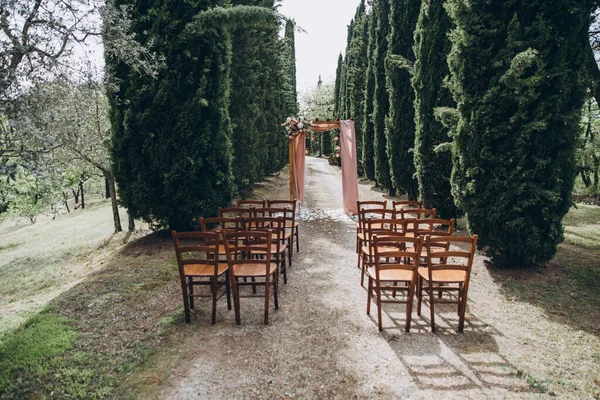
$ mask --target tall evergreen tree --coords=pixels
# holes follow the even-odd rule
[[[454,143],[457,156],[452,178],[456,197],[467,214],[470,231],[480,235],[480,242],[496,265],[523,265],[532,262],[542,263],[551,259],[563,237],[562,219],[570,207],[575,173],[574,150],[580,127],[581,112],[586,92],[585,67],[590,12],[589,3],[578,0],[549,0],[473,2],[448,0],[448,10],[456,27],[451,33],[452,47],[449,59],[453,94],[458,105],[459,117]]]
[[[262,58],[264,51],[265,28],[252,26],[246,27],[238,27],[232,31],[232,57],[231,80],[230,112],[232,127],[233,161],[233,172],[236,186],[240,195],[244,198],[249,195],[255,182],[263,177],[269,150],[265,145],[267,130],[264,125],[266,121],[262,118],[266,97],[265,87],[260,85],[260,74],[264,72],[265,62]],[[233,5],[253,5],[260,6],[266,2],[259,0],[234,0]]]
[[[374,60],[373,68],[375,79],[373,114],[374,140],[374,155],[376,180],[379,186],[388,190],[391,195],[394,195],[396,191],[391,179],[387,150],[387,142],[385,132],[385,122],[386,116],[389,110],[389,97],[386,87],[386,76],[385,69],[386,57],[388,49],[388,40],[390,29],[389,17],[390,15],[390,0],[377,0],[373,8],[374,18],[376,25],[375,39]]]
[[[109,93],[111,104],[111,120],[113,132],[113,166],[121,200],[133,215],[158,224],[180,230],[191,229],[197,216],[214,214],[216,208],[230,203],[234,190],[232,163],[231,128],[229,114],[229,93],[231,50],[229,27],[239,21],[273,21],[273,10],[238,7],[234,9],[212,8],[225,2],[214,0],[204,0],[192,3],[169,0],[156,0],[149,3],[128,1],[118,4],[131,4],[134,19],[133,28],[140,41],[145,44],[154,43],[154,51],[165,56],[165,67],[160,70],[156,79],[138,74],[126,65],[108,58],[109,75],[119,84],[119,91]]]
[[[375,23],[373,10],[367,15],[368,35],[367,60],[367,68],[365,76],[365,80],[362,128],[362,163],[364,167],[364,172],[368,179],[375,180],[374,147],[374,129],[372,116],[375,85],[374,64],[375,36]]]
[[[400,68],[397,64],[401,61],[405,63],[410,60],[414,60],[413,45],[414,32],[419,14],[421,0],[401,0],[392,2],[390,18],[391,27],[387,52],[386,75],[387,88],[389,93],[389,112],[385,122],[385,133],[387,141],[387,150],[391,179],[395,188],[407,194],[410,200],[417,200],[418,194],[418,183],[414,176],[415,172],[413,152],[415,133],[414,110],[414,91],[411,86],[411,71],[407,68]]]
[[[450,178],[452,167],[451,151],[436,151],[436,146],[451,141],[448,130],[434,117],[434,107],[456,107],[450,92],[443,82],[449,73],[446,59],[452,46],[448,37],[451,27],[451,21],[444,8],[444,0],[431,0],[422,4],[415,34],[414,52],[416,57],[412,82],[415,93],[415,142],[414,159],[419,185],[420,197],[427,208],[436,207],[438,215],[444,218],[456,217],[459,213],[451,193]]]
[[[298,101],[296,77],[295,39],[295,21],[291,20],[286,21],[284,38],[287,45],[286,55],[286,76],[292,91],[286,96],[287,100],[288,116],[295,115],[298,111]]]
[[[364,95],[367,65],[368,29],[365,2],[366,1],[362,0],[358,7],[353,21],[352,36],[347,51],[347,89],[346,93],[347,97],[347,118],[354,118],[355,126],[357,154],[362,154],[362,131],[364,107]],[[362,157],[358,158],[358,169],[360,176],[364,173],[362,165]]]

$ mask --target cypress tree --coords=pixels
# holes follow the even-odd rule
[[[420,1],[412,0],[392,1],[390,20],[391,26],[387,51],[386,76],[387,87],[389,94],[389,112],[385,122],[385,134],[387,142],[387,152],[392,183],[395,188],[407,194],[410,200],[417,200],[418,190],[418,183],[414,176],[415,172],[413,152],[415,133],[414,110],[414,91],[411,85],[411,71],[406,68],[400,68],[396,65],[398,55],[404,60],[414,60],[413,45],[414,32],[419,14],[420,6]]]
[[[452,48],[449,59],[453,94],[458,105],[459,117],[454,143],[457,159],[452,176],[455,193],[467,215],[470,230],[480,235],[480,242],[496,265],[523,265],[533,262],[543,263],[551,259],[563,237],[562,219],[569,209],[576,167],[574,157],[576,139],[580,131],[581,112],[586,93],[585,64],[587,47],[590,9],[579,0],[549,0],[475,2],[448,0],[448,11],[456,27],[451,34]]]
[[[451,21],[444,8],[444,0],[433,0],[429,2],[422,2],[420,14],[415,33],[414,53],[416,57],[412,82],[415,93],[415,144],[414,159],[419,187],[420,197],[427,208],[436,207],[438,215],[443,218],[450,218],[458,216],[460,212],[455,205],[451,192],[450,179],[452,168],[452,157],[449,151],[436,151],[436,146],[451,141],[448,130],[434,117],[434,107],[456,107],[450,92],[443,82],[449,73],[446,59],[450,51],[451,44],[448,37],[451,27]]]
[[[390,29],[389,19],[390,11],[390,0],[377,0],[374,6],[373,12],[376,25],[375,38],[374,61],[373,69],[375,78],[374,100],[373,111],[374,143],[374,151],[375,173],[377,184],[381,187],[388,190],[391,195],[395,195],[395,188],[392,183],[390,173],[390,165],[388,160],[387,147],[387,142],[385,132],[385,122],[386,116],[389,110],[389,96],[386,89],[386,81],[385,64],[388,47],[388,40]]]
[[[292,20],[287,20],[285,27],[285,34],[284,36],[287,46],[285,57],[286,58],[285,62],[287,66],[286,76],[289,82],[291,92],[286,95],[287,100],[286,102],[287,106],[288,116],[297,114],[298,110],[296,72],[295,45],[295,22]]]
[[[356,138],[357,154],[362,154],[362,127],[364,119],[363,115],[364,111],[364,95],[367,65],[368,29],[365,2],[362,0],[357,9],[353,22],[352,37],[347,50],[347,94],[348,98],[347,107],[347,118],[354,118]],[[358,168],[359,176],[363,174],[362,158],[358,158]]]
[[[367,16],[368,41],[367,52],[367,67],[365,79],[362,129],[362,163],[364,167],[364,172],[368,179],[375,180],[374,147],[374,129],[372,116],[375,85],[374,66],[375,32],[375,23],[373,9]]]
[[[234,191],[232,160],[231,129],[229,114],[229,93],[231,50],[229,26],[239,21],[272,20],[273,10],[246,8],[212,8],[225,2],[214,0],[205,0],[191,3],[168,0],[157,0],[146,3],[132,2],[119,4],[131,4],[134,18],[133,29],[143,44],[154,43],[153,50],[165,56],[165,67],[160,70],[156,78],[140,75],[122,63],[107,60],[110,77],[119,83],[119,91],[110,93],[113,140],[113,169],[118,182],[121,201],[135,217],[140,217],[164,227],[180,230],[192,229],[197,216],[214,214],[217,207],[230,204]]]
[[[263,136],[268,132],[265,128],[265,118],[259,118],[264,115],[263,110],[266,95],[264,86],[260,86],[260,75],[265,67],[261,52],[264,47],[264,28],[251,26],[247,27],[238,27],[232,31],[232,53],[230,111],[232,126],[233,162],[233,172],[239,195],[245,198],[249,195],[255,182],[263,177],[269,149],[263,145],[267,140]],[[238,5],[254,5],[259,6],[265,1],[259,0],[237,0],[232,3]]]

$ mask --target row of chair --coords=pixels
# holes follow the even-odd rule
[[[200,231],[188,232],[171,231],[176,252],[180,275],[186,323],[191,321],[190,310],[194,308],[194,297],[212,297],[212,324],[216,324],[216,311],[217,301],[225,295],[227,299],[227,306],[230,311],[232,296],[236,322],[240,325],[240,298],[253,297],[263,297],[265,302],[264,323],[268,324],[270,298],[273,298],[275,309],[278,309],[279,276],[283,275],[284,283],[287,283],[287,266],[291,266],[294,241],[299,252],[299,225],[295,219],[297,202],[284,200],[238,201],[236,208],[219,208],[219,217],[199,219]],[[194,293],[194,286],[210,286],[209,293]],[[242,286],[251,286],[252,290],[249,294],[241,293]],[[256,292],[259,286],[264,286],[264,293]]]
[[[424,291],[429,294],[431,329],[435,331],[434,303],[456,303],[459,320],[459,332],[463,332],[470,273],[477,243],[477,237],[453,236],[455,219],[446,220],[435,218],[435,209],[429,210],[422,208],[422,204],[414,202],[404,202],[387,209],[387,202],[358,202],[357,230],[358,266],[361,270],[361,285],[364,286],[364,276],[368,277],[368,289],[367,314],[370,314],[371,302],[376,303],[378,314],[378,328],[382,331],[382,303],[406,303],[406,318],[405,331],[409,333],[414,297],[418,298],[417,315],[421,316],[421,308]],[[382,297],[384,291],[391,291],[391,297]],[[406,294],[401,300],[396,297],[398,292]],[[456,296],[443,296],[443,293],[454,293]]]

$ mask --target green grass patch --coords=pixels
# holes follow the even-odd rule
[[[7,397],[2,398],[11,398],[9,393],[20,392],[23,387],[29,387],[36,379],[54,369],[66,351],[72,348],[78,336],[77,332],[67,324],[67,320],[56,313],[54,309],[47,308],[27,321],[21,328],[4,336],[0,344],[0,393],[4,393]]]
[[[0,244],[0,251],[7,250],[18,246],[20,244],[16,243],[7,243],[5,244]]]

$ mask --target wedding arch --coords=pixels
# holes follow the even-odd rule
[[[289,117],[286,122],[289,141],[290,173],[290,200],[296,199],[304,205],[304,188],[306,145],[306,136],[311,132],[320,133],[340,128],[340,141],[342,164],[342,191],[344,212],[349,215],[357,213],[358,188],[357,157],[354,120],[306,121],[301,117],[297,119],[293,117]]]

